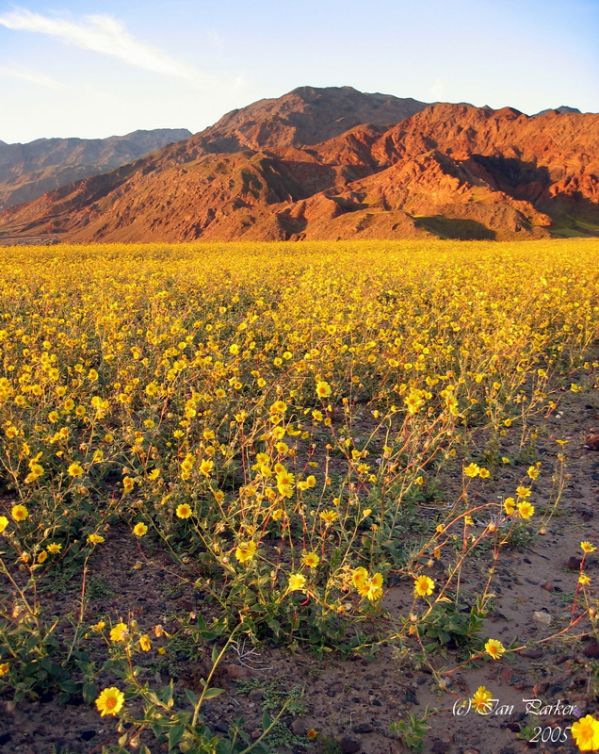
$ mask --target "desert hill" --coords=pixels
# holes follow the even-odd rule
[[[103,139],[58,138],[40,139],[27,143],[8,144],[0,140],[0,209],[32,200],[48,191],[98,173],[107,172],[167,145],[188,138],[192,134],[186,129],[155,129],[150,131],[139,130],[123,136],[115,136]]]
[[[599,115],[552,110],[530,117],[510,108],[496,110],[463,104],[426,104],[377,94],[363,94],[349,87],[322,89],[302,87],[278,99],[264,100],[229,114],[202,132],[118,169],[57,190],[0,214],[0,235],[19,238],[46,236],[76,241],[217,240],[241,239],[277,240],[284,239],[370,237],[375,238],[420,236],[511,239],[599,233]]]

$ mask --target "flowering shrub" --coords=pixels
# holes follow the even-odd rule
[[[394,640],[452,637],[443,603],[453,600],[459,576],[471,553],[484,551],[494,563],[513,538],[551,512],[537,509],[534,484],[546,470],[529,454],[536,438],[531,417],[556,409],[550,386],[562,372],[582,362],[596,333],[599,280],[593,244],[566,241],[534,244],[361,243],[272,246],[267,244],[34,248],[3,251],[0,279],[0,487],[5,504],[0,517],[0,567],[10,594],[2,606],[0,683],[17,688],[46,652],[41,638],[49,636],[38,607],[36,585],[67,565],[90,569],[120,520],[125,522],[141,551],[152,541],[193,574],[197,586],[220,612],[227,629],[286,643],[298,638],[319,646],[348,642],[348,627],[377,618],[390,582],[411,584],[413,604]],[[521,465],[520,484],[502,500],[493,499],[484,492],[503,464]],[[107,683],[95,701],[101,715],[112,717],[128,708],[121,687]],[[404,513],[425,498],[431,515],[409,540],[399,540]],[[72,660],[75,644],[96,618],[91,604],[81,613],[74,645],[56,651]],[[481,655],[497,661],[508,651],[497,639],[477,639]],[[457,491],[439,489],[440,474],[452,463],[461,473]],[[585,610],[593,612],[590,580],[581,569],[577,589]],[[478,614],[484,615],[490,600],[492,574],[478,589]],[[519,458],[502,456],[507,437],[519,447]],[[117,642],[127,624],[112,625],[108,642]],[[151,651],[149,635],[137,637],[137,651]],[[444,557],[447,564],[443,580],[430,569]]]

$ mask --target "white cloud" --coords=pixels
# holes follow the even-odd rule
[[[68,44],[116,58],[132,66],[164,75],[176,77],[204,85],[209,84],[209,79],[194,68],[172,58],[159,50],[154,49],[135,39],[118,19],[108,15],[87,15],[79,22],[46,16],[24,9],[17,9],[0,15],[0,25],[12,30],[34,32],[52,36]]]
[[[0,77],[17,79],[43,87],[51,89],[59,89],[62,85],[57,81],[46,75],[39,72],[11,65],[0,65]]]

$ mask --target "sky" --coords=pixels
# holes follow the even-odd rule
[[[476,105],[511,106],[529,114],[562,104],[599,112],[599,0],[368,0],[195,0],[128,0],[95,2],[23,0],[23,4],[0,1],[0,140],[11,143],[56,136],[104,137],[143,128],[184,127],[196,132],[216,121],[224,113],[264,97],[277,97],[299,86],[352,86],[365,92],[375,91],[427,101],[469,102]]]

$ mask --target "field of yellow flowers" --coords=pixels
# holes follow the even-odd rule
[[[555,434],[552,466],[537,451],[547,418],[558,414],[560,395],[586,393],[594,387],[599,297],[599,249],[595,241],[571,240],[529,243],[357,242],[286,244],[105,245],[4,248],[0,256],[0,698],[24,710],[29,703],[82,704],[104,725],[95,744],[72,743],[68,751],[208,752],[343,751],[317,727],[284,737],[294,695],[268,707],[252,732],[240,725],[215,733],[208,710],[224,701],[222,667],[245,667],[245,658],[265,647],[325,656],[362,655],[392,646],[398,664],[418,658],[441,690],[461,667],[515,660],[528,643],[507,644],[488,631],[499,565],[514,550],[547,533],[559,517],[567,476],[567,439]],[[562,615],[541,641],[576,633],[597,637],[597,599],[590,574],[597,542],[582,531],[578,570]],[[599,723],[589,708],[567,733],[583,752],[599,749]],[[398,750],[420,750],[427,716],[406,718],[394,728]],[[181,598],[169,613],[142,609],[131,591],[153,594],[162,607],[169,600],[158,573]],[[483,714],[493,692],[481,684],[469,700]],[[181,670],[199,663],[193,678]]]

